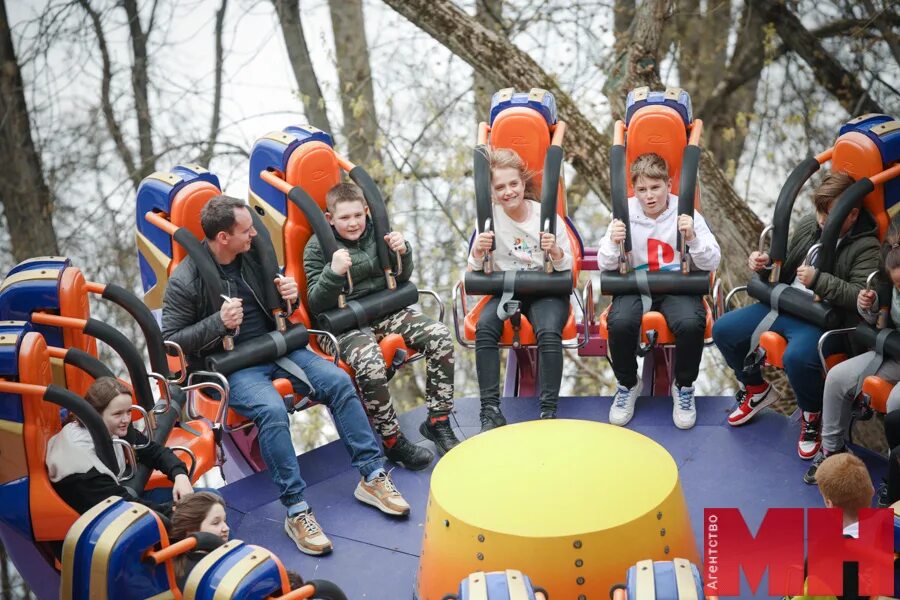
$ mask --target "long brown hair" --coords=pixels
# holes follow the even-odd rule
[[[86,392],[84,398],[101,416],[103,412],[114,398],[123,394],[131,396],[131,390],[123,383],[117,379],[108,376],[104,376],[96,379]],[[80,423],[73,413],[70,414],[66,421]]]
[[[487,149],[487,156],[490,166],[493,181],[493,172],[498,169],[512,168],[517,170],[525,186],[524,193],[524,197],[528,199],[536,200],[537,196],[534,183],[534,172],[528,169],[524,160],[518,153],[511,149],[505,148]]]
[[[199,531],[202,523],[213,506],[219,504],[224,509],[226,505],[222,497],[210,492],[196,492],[186,496],[180,500],[175,508],[171,521],[170,534],[170,541],[175,542],[184,539],[192,533]],[[182,553],[174,562],[174,567],[176,579],[181,579],[184,575],[185,564],[187,555]]]

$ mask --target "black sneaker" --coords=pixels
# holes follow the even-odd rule
[[[555,410],[545,410],[540,412],[540,419],[545,420],[554,419],[558,418]]]
[[[386,458],[390,461],[404,468],[414,471],[425,469],[429,466],[434,458],[433,452],[427,448],[410,443],[400,432],[395,443],[392,448],[384,447],[384,453]]]
[[[443,455],[461,442],[455,435],[449,423],[449,418],[443,418],[432,423],[429,418],[420,425],[419,432],[426,438],[434,443],[439,456]]]
[[[888,487],[887,482],[882,482],[877,491],[876,496],[877,500],[876,507],[879,508],[888,508],[891,504],[888,493]]]
[[[812,460],[812,462],[803,477],[804,482],[810,485],[817,485],[816,475],[817,469],[828,456],[848,452],[845,447],[834,452],[830,452],[826,457],[824,449],[819,450]]]
[[[507,424],[507,422],[499,407],[488,405],[482,407],[480,412],[481,432],[484,432]]]

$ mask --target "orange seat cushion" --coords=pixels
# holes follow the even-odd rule
[[[869,376],[864,379],[862,389],[862,393],[868,396],[871,407],[875,410],[882,413],[886,413],[886,406],[888,398],[896,383],[874,376]]]
[[[766,353],[765,360],[766,364],[780,369],[784,368],[783,361],[783,357],[788,345],[787,340],[780,334],[770,331],[761,333],[759,346],[764,349]],[[841,353],[837,353],[826,356],[825,361],[828,369],[845,360],[848,355]]]
[[[183,446],[189,448],[193,453],[197,461],[192,478],[192,483],[196,483],[200,476],[207,472],[216,465],[216,448],[214,432],[209,423],[204,420],[196,420],[186,423],[190,428],[199,432],[198,436],[180,427],[175,427],[170,434],[166,441],[166,447]],[[151,489],[159,487],[169,487],[173,484],[162,471],[154,470],[144,489]],[[179,458],[190,468],[190,457],[183,453],[178,453]]]
[[[657,345],[670,345],[675,343],[675,337],[668,325],[663,314],[657,311],[649,311],[643,315],[641,325],[641,341],[645,344],[649,343],[647,336],[647,331],[654,330],[657,332]],[[608,340],[608,330],[607,321],[611,306],[610,304],[600,315],[599,324],[599,328],[601,339]],[[704,339],[709,340],[712,336],[712,328],[713,324],[712,313],[705,299],[703,301],[706,314],[706,321]]]
[[[477,323],[484,306],[491,300],[492,296],[485,296],[478,301],[473,309],[466,314],[464,321],[464,334],[467,340],[474,342]],[[519,336],[521,346],[533,346],[538,343],[532,327],[526,316],[522,314]],[[562,340],[575,339],[578,335],[573,310],[570,305],[568,317],[562,332]],[[513,326],[507,319],[504,323],[504,328],[500,340],[500,346],[512,346],[513,340]]]

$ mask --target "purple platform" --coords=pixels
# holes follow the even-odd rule
[[[264,546],[275,552],[287,566],[307,578],[327,578],[341,585],[351,599],[396,600],[412,598],[432,468],[417,473],[395,468],[393,478],[413,508],[409,519],[395,519],[355,500],[352,494],[359,475],[350,468],[348,456],[342,444],[336,441],[299,457],[300,468],[309,486],[306,495],[321,525],[335,545],[333,554],[316,558],[300,553],[283,531],[284,510],[267,473],[256,474],[223,488],[233,538]],[[693,429],[681,432],[671,422],[671,398],[640,398],[630,428],[656,440],[670,452],[677,463],[700,553],[703,511],[707,507],[738,507],[754,532],[769,507],[819,507],[823,504],[817,488],[803,483],[802,477],[809,463],[798,458],[795,447],[799,429],[798,423],[768,409],[747,425],[734,429],[725,422],[734,400],[726,397],[701,397],[697,399],[698,421]],[[574,397],[560,399],[559,417],[605,422],[611,401],[610,397]],[[459,399],[453,413],[454,427],[462,439],[479,433],[478,399]],[[504,399],[502,409],[510,423],[537,418],[536,399]],[[417,431],[425,411],[423,407],[400,416],[402,428],[411,441],[430,445]],[[886,469],[886,460],[864,450],[857,453],[867,462],[877,487]],[[767,598],[765,581],[753,596],[745,584],[743,597]],[[539,496],[528,500],[540,502]]]

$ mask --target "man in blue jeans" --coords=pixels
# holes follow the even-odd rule
[[[292,442],[288,415],[283,399],[271,384],[274,378],[289,378],[298,394],[309,394],[312,386],[315,400],[330,408],[336,428],[362,477],[354,493],[356,498],[390,515],[409,515],[409,506],[395,487],[384,467],[384,458],[349,376],[339,368],[304,348],[288,354],[286,358],[300,369],[307,382],[275,363],[265,363],[237,371],[228,377],[230,408],[253,420],[259,431],[258,442],[263,459],[287,509],[284,529],[303,553],[318,555],[331,551],[332,545],[317,522],[303,495],[306,485],[301,476]],[[180,263],[169,279],[163,304],[162,327],[165,339],[178,343],[187,355],[189,369],[201,368],[205,355],[221,350],[224,336],[231,335],[237,345],[275,329],[274,320],[260,301],[276,288],[283,300],[294,301],[298,298],[297,284],[290,276],[275,280],[277,273],[264,273],[251,243],[256,234],[248,207],[242,200],[225,196],[216,196],[201,210],[201,225],[206,238],[203,244],[218,267],[222,288],[231,299],[215,310],[210,302],[195,262],[189,257]]]

